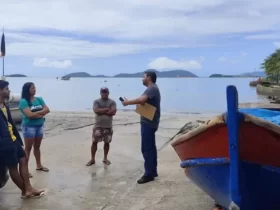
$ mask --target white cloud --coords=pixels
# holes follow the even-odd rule
[[[7,32],[7,55],[39,57],[57,59],[68,59],[94,57],[106,57],[136,53],[157,49],[170,48],[179,48],[209,46],[216,44],[217,35],[233,36],[239,33],[261,33],[268,30],[280,31],[280,1],[272,0],[197,0],[193,1],[181,0],[117,0],[113,1],[85,0],[81,3],[76,0],[50,0],[46,1],[26,0],[22,3],[16,0],[1,0],[0,15],[0,26],[4,26]],[[48,32],[55,34],[60,34],[60,36],[49,36]],[[253,35],[246,38],[254,39]],[[112,42],[104,41],[104,38]],[[44,36],[34,34],[44,34]],[[22,33],[27,31],[31,33]]]
[[[271,0],[264,1],[262,0],[197,0],[193,1],[179,0],[169,1],[171,0],[117,0],[113,1],[83,0],[83,4],[75,0],[50,0],[46,1],[30,0],[25,0],[24,3],[14,0],[1,0],[0,16],[1,24],[8,29],[19,30],[46,30],[50,29],[71,32],[93,34],[99,36],[112,38],[142,40],[164,38],[168,36],[182,39],[191,38],[197,38],[197,36],[204,36],[231,33],[256,32],[262,30],[279,29],[280,17],[279,9],[280,5],[279,1]]]
[[[254,17],[258,17],[256,18],[262,17],[262,14],[258,11],[249,10],[248,12],[249,16]]]
[[[218,62],[227,62],[228,60],[226,57],[222,56],[218,58],[217,61]]]
[[[277,48],[280,48],[280,42],[278,41],[277,41],[273,43]]]
[[[173,60],[166,57],[160,57],[158,58],[157,58],[148,64],[148,68],[160,70],[165,69],[188,69],[190,70],[199,69],[201,68],[201,64],[198,61],[194,60],[182,60],[184,61]]]
[[[63,61],[57,60],[50,60],[47,58],[37,58],[35,59],[34,60],[33,65],[36,67],[44,67],[42,68],[46,67],[51,68],[66,69],[72,67],[72,61],[70,60],[61,60]]]
[[[248,53],[243,51],[242,53],[241,51],[241,56],[244,57],[248,55]]]
[[[248,53],[243,51],[239,53],[241,54],[240,55],[233,58],[231,57],[220,56],[216,61],[220,63],[230,63],[235,64],[242,61],[248,54]]]
[[[276,39],[280,37],[280,33],[266,33],[262,34],[258,34],[247,36],[246,35],[245,39],[252,40],[265,40]]]
[[[205,57],[204,56],[200,56],[199,59],[200,64],[201,63],[205,61]]]
[[[149,50],[165,48],[175,48],[182,47],[179,45],[172,45],[164,44],[166,45],[156,44],[118,43],[101,43],[78,39],[64,37],[52,36],[47,36],[30,34],[22,33],[6,33],[7,41],[7,55],[17,56],[44,57],[56,59],[67,59],[86,58],[109,57],[119,55],[123,55],[127,54],[143,52]]]

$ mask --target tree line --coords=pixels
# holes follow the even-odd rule
[[[280,74],[279,76],[280,70],[280,49],[277,49],[277,50],[266,58],[264,60],[262,64],[261,63],[261,68],[264,69],[267,76],[267,80],[271,82],[276,83],[278,84],[280,79]]]

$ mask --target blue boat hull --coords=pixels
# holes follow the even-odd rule
[[[263,119],[250,124],[244,119],[250,115],[250,111],[254,112],[257,110],[244,110],[240,112],[238,108],[238,94],[235,86],[227,86],[227,111],[222,125],[216,125],[195,135],[193,133],[186,139],[179,139],[171,144],[182,161],[181,167],[185,169],[186,174],[196,185],[210,196],[220,205],[226,209],[235,210],[280,210],[280,159],[278,159],[280,152],[280,136],[279,127],[275,125],[273,121],[267,124]],[[258,120],[264,113],[259,113]],[[279,113],[269,113],[273,115],[279,115]],[[245,115],[246,111],[249,114]]]
[[[280,210],[280,201],[279,197],[280,193],[280,168],[266,167],[256,164],[241,162],[240,167],[240,189],[242,196],[240,204],[240,209],[249,210]],[[222,206],[228,209],[232,201],[231,197],[229,173],[230,171],[229,163],[225,162],[221,164],[219,163],[206,164],[198,166],[194,166],[188,161],[183,161],[180,167],[186,168],[186,175],[199,187]],[[209,162],[209,158],[203,161]],[[192,163],[197,161],[192,159]],[[197,160],[199,163],[202,160]]]

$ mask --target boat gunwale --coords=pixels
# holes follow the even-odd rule
[[[182,169],[183,168],[186,168],[197,167],[213,165],[220,165],[229,164],[229,159],[227,158],[193,158],[195,159],[191,159],[183,160],[180,165]]]
[[[217,126],[224,125],[226,126],[226,112],[222,114],[217,116],[200,125],[196,128],[186,133],[174,138],[174,139],[171,143],[172,146],[175,147],[180,144],[191,139],[196,136],[207,131],[209,129]],[[280,126],[277,125],[271,122],[246,113],[238,112],[240,113],[244,116],[243,121],[243,122],[248,123],[252,123],[256,125],[271,131],[279,135],[280,135]]]

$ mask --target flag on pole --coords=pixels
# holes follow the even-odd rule
[[[5,56],[6,52],[5,43],[5,37],[3,32],[1,40],[1,51],[0,56]]]

